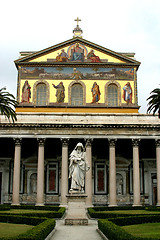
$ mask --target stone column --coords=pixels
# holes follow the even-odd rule
[[[109,205],[110,207],[115,206],[117,206],[116,197],[116,164],[115,149],[116,139],[111,139],[107,140],[109,141]]]
[[[140,139],[132,139],[133,151],[133,206],[141,206],[140,197],[140,178],[139,161],[139,145]]]
[[[39,138],[38,140],[37,138],[38,144],[38,161],[37,178],[37,199],[36,206],[43,206],[44,204],[44,150],[45,138]]]
[[[62,144],[62,158],[61,175],[61,206],[66,206],[67,204],[67,199],[66,195],[68,194],[68,145],[69,139],[62,138],[61,140]]]
[[[160,206],[160,139],[157,139],[156,142],[156,156],[157,170],[157,206]]]
[[[21,147],[22,139],[20,138],[15,138],[14,140],[13,138],[15,145],[15,150],[14,159],[14,163],[13,180],[13,188],[12,201],[12,205],[20,205],[19,200],[20,183],[20,168],[21,152]]]
[[[88,163],[88,165],[90,168],[87,173],[86,171],[85,182],[85,192],[87,196],[86,201],[86,205],[89,206],[87,207],[92,206],[92,141],[94,140],[90,139],[86,139],[86,159]]]

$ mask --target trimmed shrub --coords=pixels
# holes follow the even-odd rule
[[[29,230],[25,233],[24,234],[20,234],[19,236],[7,238],[0,238],[0,240],[6,240],[4,239],[9,240],[44,240],[48,235],[55,227],[56,222],[55,221],[54,219],[48,219],[46,220],[33,228],[34,229]]]
[[[112,211],[117,210],[115,211],[120,210],[144,210],[147,208],[144,206],[135,206],[130,205],[126,206],[121,206],[109,207],[105,206],[99,207],[94,207],[93,209],[96,211]]]
[[[119,226],[118,226],[112,222],[107,220],[98,220],[98,227],[109,240],[146,240],[146,238],[138,237],[136,237],[130,234],[123,229]],[[157,238],[147,238],[147,240],[157,240]]]
[[[59,211],[60,207],[58,206],[42,206],[28,205],[22,205],[18,206],[14,205],[11,205],[10,208],[13,209],[25,209],[40,210],[44,210],[55,211]]]
[[[0,215],[0,222],[8,223],[23,224],[31,225],[35,226],[45,221],[46,220],[48,219],[46,218],[30,217],[23,216],[17,215]]]
[[[17,214],[10,212],[6,212],[5,215],[8,216],[16,215],[23,216],[35,217],[52,218],[62,218],[65,212],[65,208],[63,206],[62,208],[58,207],[57,210],[58,210],[57,212],[54,208],[55,211],[52,210],[54,209],[51,210],[46,209],[50,212],[33,212],[19,213],[15,213]],[[18,207],[20,208],[13,208],[16,209],[22,209],[22,208]],[[24,209],[26,208],[23,208],[23,210]],[[39,209],[42,210],[44,209]],[[33,208],[32,210],[34,210]],[[1,217],[1,213],[0,215]],[[4,216],[4,213],[3,214]]]
[[[150,223],[160,222],[160,215],[146,215],[144,216],[135,216],[125,217],[111,218],[106,220],[113,222],[114,224],[115,222],[115,224],[120,226],[133,225],[137,224]]]
[[[120,228],[120,227],[113,223],[107,220],[98,220],[98,227],[109,240],[135,240],[135,238],[124,230]]]
[[[132,214],[126,213],[126,214],[110,213],[110,212],[106,210],[107,211],[95,211],[94,208],[88,208],[88,214],[93,218],[97,218],[102,219],[111,218],[126,217],[132,216],[136,216],[138,215],[136,214]],[[138,216],[144,216],[147,214],[140,214]]]

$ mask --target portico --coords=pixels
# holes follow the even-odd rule
[[[153,121],[154,117],[149,116],[143,120],[143,126],[136,126],[135,121],[128,134],[126,130],[124,135],[124,128],[128,129],[129,126],[121,123],[121,116],[103,115],[101,122],[99,119],[99,124],[94,123],[94,115],[92,115],[92,124],[85,124],[81,129],[80,121],[86,122],[86,116],[80,114],[77,118],[77,124],[71,125],[66,125],[65,121],[73,118],[73,116],[63,115],[64,119],[64,127],[59,135],[57,134],[58,128],[57,124],[48,125],[47,120],[47,116],[44,115],[43,121],[43,125],[36,126],[35,130],[29,133],[29,128],[26,129],[27,124],[22,127],[21,122],[17,123],[16,129],[21,128],[21,136],[15,135],[15,130],[8,125],[6,137],[14,139],[13,144],[15,149],[14,159],[13,176],[13,191],[11,195],[11,204],[18,205],[25,202],[27,198],[33,203],[37,205],[45,205],[49,199],[49,203],[67,205],[67,195],[69,190],[68,169],[69,164],[68,160],[71,150],[75,144],[80,141],[84,143],[86,150],[87,160],[91,170],[86,173],[85,195],[87,195],[86,202],[88,206],[95,204],[107,204],[110,206],[115,206],[121,204],[132,204],[136,206],[143,204],[145,198],[146,204],[150,204],[151,198],[145,189],[146,164],[151,161],[159,167],[159,139],[152,128],[149,127],[149,121]],[[31,143],[35,149],[33,151],[37,152],[36,158],[36,162],[25,159],[23,151]],[[152,155],[150,160],[140,154],[148,145],[147,141],[150,141],[151,148],[154,148],[155,154]],[[35,194],[29,190],[31,186],[31,178],[27,180],[29,176],[29,172],[36,173],[36,179],[37,190]],[[47,193],[46,189],[46,185],[50,185],[49,181],[53,181],[52,184],[59,186],[58,191]],[[47,172],[52,165],[57,166],[54,171]],[[36,124],[34,122],[35,114],[30,119],[32,126]],[[111,118],[115,118],[116,124],[110,124]],[[17,190],[17,185],[19,189],[23,186],[23,190],[21,192]],[[137,120],[142,117],[141,115],[137,115]],[[19,113],[18,117],[23,121],[22,117]],[[157,180],[157,197],[158,193],[158,178]],[[22,174],[22,164],[24,167],[24,172]],[[155,122],[154,128],[156,129],[157,125]],[[88,134],[88,127],[90,130],[90,134]],[[122,154],[126,147],[128,149]],[[38,131],[41,131],[41,135],[39,135]],[[98,135],[94,133],[98,131]],[[150,130],[152,134],[148,134]],[[155,168],[152,169],[156,173]],[[28,150],[30,154],[34,155]]]

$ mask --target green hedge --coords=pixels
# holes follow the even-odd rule
[[[48,219],[46,218],[30,217],[23,216],[17,215],[0,215],[0,222],[9,223],[20,224],[24,224],[31,225],[35,226],[45,221],[46,220]]]
[[[60,207],[58,206],[48,206],[50,205],[46,206],[42,206],[28,205],[20,205],[18,206],[14,205],[10,205],[10,208],[13,209],[25,209],[40,210],[44,210],[55,211],[59,211]]]
[[[107,219],[107,220],[112,222],[115,223],[115,224],[120,226],[133,225],[137,224],[150,223],[160,222],[160,215],[149,215],[141,216],[137,215],[139,216],[122,217],[114,218]]]
[[[105,211],[104,212],[102,211],[95,211],[94,208],[88,208],[88,213],[92,219],[93,218],[105,219],[108,218],[116,218],[121,216],[122,217],[137,216],[137,214],[131,214],[127,213],[125,214],[111,213],[108,211],[109,212]],[[147,214],[138,214],[141,216],[145,216]]]
[[[146,238],[143,238],[135,237],[128,233],[123,229],[119,226],[118,226],[112,222],[107,220],[98,220],[98,227],[109,240],[146,240]],[[151,238],[147,238],[147,240],[156,240],[158,239]]]
[[[151,208],[150,206],[146,207],[147,206],[135,206],[129,205],[127,206],[121,206],[109,207],[105,206],[97,207],[92,208],[96,211],[112,211],[117,210],[115,211],[122,210],[145,210],[147,207],[147,209]]]
[[[37,214],[37,212],[16,213],[17,216],[18,215],[23,216],[38,217],[53,218],[62,218],[65,212],[65,208],[63,207],[60,208],[60,207],[56,208],[52,208],[52,210],[46,209],[41,209],[40,207],[40,210],[47,210],[50,212],[46,212],[46,213],[42,211],[43,212],[38,212]],[[15,213],[14,213],[7,211],[6,210],[5,215],[10,216],[15,215]],[[16,206],[16,207],[13,208],[15,209],[27,209],[25,208],[21,208]],[[2,213],[3,216],[5,214],[3,213]],[[57,209],[58,211],[55,210]],[[32,210],[34,210],[33,208]],[[1,216],[1,212],[0,215]],[[36,209],[37,211],[37,208]]]
[[[48,235],[55,227],[56,222],[55,221],[54,219],[48,219],[46,220],[33,228],[34,229],[29,230],[25,233],[15,237],[5,238],[0,238],[0,240],[30,240],[44,240]]]
[[[110,211],[126,210],[129,210],[129,209],[127,209],[127,207],[123,207],[123,209],[118,207],[111,207],[110,206],[109,211],[107,207],[96,207],[92,208],[88,208],[88,214],[89,214],[91,218],[96,218],[103,219],[123,217],[130,217],[137,216],[137,214],[123,213],[122,214],[118,213],[113,213],[115,212],[110,213]],[[135,207],[133,208],[132,206],[132,209],[130,209],[131,210],[142,210],[153,211],[157,212],[155,211],[160,211],[160,208],[156,207],[146,207],[148,208],[140,207]],[[138,216],[146,216],[146,214],[144,213],[142,214],[138,214]],[[153,216],[153,213],[152,214]]]
[[[110,240],[135,240],[135,238],[124,230],[120,228],[120,227],[113,223],[107,220],[98,220],[98,227],[105,236]]]

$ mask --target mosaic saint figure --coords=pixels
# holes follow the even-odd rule
[[[65,88],[63,84],[63,82],[61,82],[56,86],[53,84],[52,84],[55,89],[57,89],[56,94],[57,99],[57,103],[63,103],[65,98]]]
[[[84,52],[82,48],[80,47],[78,43],[77,43],[75,47],[71,50],[71,54],[70,59],[72,61],[80,61],[78,60],[83,61],[84,61]]]
[[[128,102],[127,103],[127,104],[132,103],[132,90],[131,86],[129,82],[127,82],[127,83],[123,88],[123,97],[124,101]]]
[[[71,180],[71,186],[70,191],[74,191],[73,190],[84,192],[85,178],[85,174],[89,169],[88,162],[87,164],[86,157],[86,153],[82,143],[78,143],[70,155],[69,176],[69,177]]]
[[[60,62],[64,62],[68,61],[69,56],[68,55],[65,51],[66,50],[62,49],[60,54],[56,57],[56,61]]]
[[[91,90],[92,94],[92,102],[90,103],[95,103],[99,101],[100,99],[100,93],[101,95],[99,88],[99,84],[98,86],[96,82],[94,82],[94,83]]]
[[[88,59],[92,60],[90,61],[93,62],[101,62],[100,58],[94,54],[94,50],[92,50],[88,53],[87,58]]]
[[[78,80],[83,78],[83,74],[79,71],[75,69],[77,68],[75,68],[74,67],[73,72],[71,76],[71,80],[72,79]]]
[[[22,91],[22,103],[29,103],[29,101],[31,97],[31,88],[27,80],[26,80],[23,86]]]

